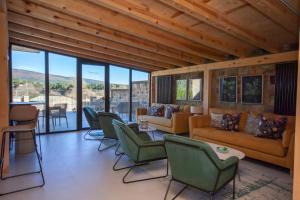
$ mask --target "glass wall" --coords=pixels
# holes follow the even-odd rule
[[[30,104],[36,106],[40,110],[39,117],[40,132],[45,132],[45,52],[43,51],[12,45],[12,93],[12,102],[22,102]]]
[[[129,69],[124,68],[111,65],[110,66],[110,73],[109,71],[110,76],[109,81],[110,79],[110,112],[116,113],[125,121],[129,121],[129,102],[130,98],[129,83]]]
[[[77,129],[77,121],[76,117],[77,113],[77,86],[76,82],[77,66],[77,62],[76,58],[61,55],[52,53],[49,53],[49,115],[50,131],[58,131],[73,130]]]
[[[140,107],[144,107],[147,108],[149,105],[149,73],[144,72],[135,70],[132,70],[132,121],[136,121],[136,109]]]
[[[90,107],[96,111],[97,112],[104,112],[105,110],[105,66],[101,65],[96,65],[82,64],[82,107]],[[82,127],[84,128],[88,127],[88,124],[85,116],[83,112],[82,113]]]

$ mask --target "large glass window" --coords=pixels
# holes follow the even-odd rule
[[[39,115],[39,123],[41,132],[45,132],[45,52],[43,51],[12,45],[12,101],[15,102],[28,102],[26,103],[36,106],[40,110]]]
[[[77,88],[76,84],[77,64],[76,58],[60,55],[52,53],[49,53],[49,109],[50,131],[54,131],[75,130],[77,126],[76,114],[77,110]]]
[[[149,73],[144,72],[135,70],[132,70],[132,121],[136,121],[136,109],[139,107],[148,107],[149,103]]]
[[[129,69],[124,68],[111,65],[110,66],[110,112],[117,113],[123,120],[128,121],[129,121],[129,102],[130,98],[129,93]]]
[[[82,107],[90,107],[96,111],[97,112],[104,112],[105,110],[105,92],[104,87],[105,87],[104,83],[105,77],[105,67],[100,65],[96,65],[82,64]],[[82,127],[84,128],[88,127],[88,124],[85,116],[83,112],[82,115]]]

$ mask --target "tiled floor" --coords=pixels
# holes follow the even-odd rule
[[[58,134],[42,136],[43,156],[43,166],[46,182],[45,187],[6,196],[0,197],[1,200],[98,200],[115,200],[119,199],[126,200],[163,199],[167,186],[168,182],[167,178],[131,184],[122,184],[122,178],[126,171],[120,171],[116,172],[112,171],[112,167],[116,159],[113,149],[101,153],[97,151],[98,141],[84,141],[82,133],[63,133]],[[247,165],[251,168],[263,169],[265,176],[265,172],[275,176],[281,180],[289,181],[289,173],[265,166],[249,161],[241,162],[241,173],[242,179],[246,177],[249,170],[242,168]],[[0,192],[9,189],[34,183],[38,183],[41,179],[38,175],[12,180],[0,181]],[[128,176],[131,178],[149,176],[154,174],[163,173],[165,168],[165,162],[160,162],[155,165],[147,166],[151,171],[142,169],[138,170],[134,176]],[[12,158],[12,171],[26,170],[31,166],[31,155],[18,157],[15,166]],[[208,199],[206,195],[196,190],[188,190],[177,199]],[[219,196],[214,199],[227,199]],[[261,199],[258,196],[252,199]],[[230,184],[227,189],[231,191]],[[240,198],[243,199],[250,199],[252,198]],[[249,165],[244,162],[249,162]]]

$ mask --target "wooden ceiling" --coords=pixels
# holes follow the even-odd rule
[[[153,71],[193,65],[198,64],[253,56],[259,53],[274,53],[293,50],[298,42],[298,17],[299,9],[298,0],[7,0],[8,6],[9,36],[12,43],[58,52],[105,62],[133,67],[149,71]]]

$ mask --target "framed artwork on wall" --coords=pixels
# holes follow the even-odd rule
[[[196,79],[189,79],[188,92],[188,100],[191,101],[201,101],[202,97],[202,79],[198,78]]]
[[[176,80],[176,100],[186,100],[187,98],[187,81],[186,79],[182,79],[180,80]]]
[[[220,100],[222,102],[236,103],[237,101],[237,77],[235,76],[229,76],[227,77],[221,77],[220,80]]]
[[[241,79],[241,86],[242,90],[241,95],[241,102],[244,104],[262,104],[263,102],[263,76],[261,75],[257,75],[259,76],[243,76]]]

